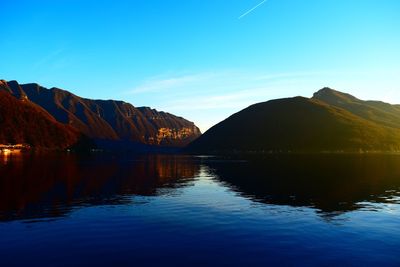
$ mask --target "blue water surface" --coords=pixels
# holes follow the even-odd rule
[[[339,159],[286,158],[239,159],[174,155],[115,155],[107,154],[82,156],[67,154],[51,155],[18,155],[3,157],[0,167],[0,254],[1,266],[400,266],[400,156],[343,156]]]

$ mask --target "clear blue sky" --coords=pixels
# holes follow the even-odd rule
[[[112,1],[64,0],[34,1],[0,0],[0,33],[0,78],[8,80],[14,79],[23,83],[37,82],[44,86],[64,88],[80,96],[99,99],[121,99],[138,106],[149,106],[183,116],[195,122],[204,130],[233,113],[253,103],[275,98],[299,95],[308,96],[323,86],[329,86],[365,99],[377,99],[400,104],[400,0],[268,0],[246,15],[242,16],[263,0],[153,0]]]

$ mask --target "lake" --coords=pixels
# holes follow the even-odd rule
[[[217,266],[400,266],[400,155],[289,155],[237,158],[204,156],[107,154],[77,155],[76,154],[16,154],[0,155],[0,252],[1,266]]]

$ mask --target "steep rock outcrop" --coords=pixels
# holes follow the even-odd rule
[[[0,144],[21,144],[28,145],[35,148],[42,149],[64,149],[73,147],[81,143],[84,138],[80,133],[68,125],[64,125],[58,122],[49,114],[44,110],[28,101],[22,99],[18,99],[12,96],[9,92],[0,90]],[[5,86],[0,83],[0,87]]]

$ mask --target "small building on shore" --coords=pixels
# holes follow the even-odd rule
[[[28,150],[30,147],[29,145],[25,144],[0,144],[0,153],[7,153],[20,152],[24,150]]]

